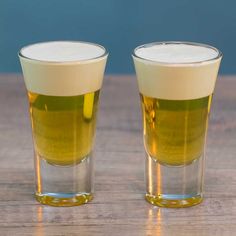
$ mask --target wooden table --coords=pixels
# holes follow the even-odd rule
[[[33,152],[27,100],[22,77],[18,75],[0,75],[0,82],[0,182],[0,235],[79,235],[83,236],[98,235],[118,235],[141,236],[145,235],[190,236],[194,235],[199,236],[231,236],[236,235],[236,77],[223,77],[219,78],[213,104],[213,111],[211,115],[208,139],[205,193],[205,201],[197,206],[184,209],[167,209],[155,207],[147,203],[144,199],[145,186],[144,181],[144,152],[142,140],[142,126],[137,86],[135,78],[130,76],[106,76],[102,92],[95,152],[96,162],[95,189],[95,198],[91,203],[77,207],[59,208],[42,205],[36,202],[33,196],[34,186]]]

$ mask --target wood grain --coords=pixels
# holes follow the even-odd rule
[[[223,77],[219,78],[214,98],[210,122],[208,139],[205,193],[205,199],[203,203],[195,207],[184,209],[165,209],[152,206],[144,201],[144,153],[142,139],[142,127],[138,92],[135,78],[131,76],[109,76],[105,78],[100,105],[99,118],[95,151],[96,161],[95,188],[95,199],[89,204],[77,207],[67,208],[58,208],[41,205],[33,199],[34,183],[33,156],[31,133],[28,112],[28,104],[22,77],[17,75],[0,75],[0,105],[1,109],[0,120],[0,235],[89,235],[122,235],[137,236],[141,235],[196,236],[202,235],[227,236],[235,236],[236,228],[236,91],[236,77]]]

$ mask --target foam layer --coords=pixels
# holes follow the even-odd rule
[[[21,53],[21,55],[30,59],[45,61],[52,62],[71,62],[75,61],[88,60],[102,56],[105,53],[105,49],[102,47],[97,45],[84,42],[75,42],[60,41],[56,42],[48,42],[31,45],[22,49],[20,53]]]
[[[154,45],[152,44],[143,46],[136,49],[133,56],[138,82],[140,92],[144,95],[161,99],[176,100],[182,100],[195,99],[208,96],[213,93],[221,59],[220,52],[216,49],[210,48],[206,46],[173,43],[171,44],[158,44]]]
[[[96,91],[100,89],[102,85],[103,78],[107,56],[105,49],[98,45],[80,42],[48,42],[46,43],[42,43],[31,45],[22,49],[19,54],[21,64],[24,76],[25,83],[28,91],[39,94],[54,96],[74,96],[88,93]]]
[[[200,62],[208,60],[210,60],[217,57],[219,52],[211,48],[198,46],[185,44],[158,44],[160,45],[155,45],[148,47],[143,47],[136,50],[135,53],[138,56],[144,59],[151,60],[158,62],[165,63],[193,63]]]

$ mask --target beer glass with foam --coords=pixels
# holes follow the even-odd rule
[[[35,158],[36,188],[35,196],[38,201],[44,204],[59,206],[70,206],[83,204],[91,200],[93,196],[93,159],[92,155],[96,124],[96,115],[98,108],[99,95],[102,84],[107,56],[105,48],[99,45],[85,42],[55,41],[57,42],[46,42],[30,45],[25,47],[20,50],[19,55],[29,99]]]
[[[164,42],[147,44],[137,47],[134,51],[133,56],[138,83],[140,94],[143,119],[143,135],[146,154],[146,200],[155,205],[167,207],[185,207],[195,205],[202,201],[203,187],[204,163],[205,143],[209,116],[212,98],[213,93],[222,55],[216,48],[206,45],[196,43],[180,42]]]

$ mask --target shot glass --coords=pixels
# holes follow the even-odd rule
[[[188,42],[157,42],[140,46],[135,49],[132,56],[134,61],[140,94],[143,119],[143,136],[146,155],[146,200],[151,204],[164,207],[186,207],[195,205],[201,202],[203,198],[203,182],[205,159],[205,145],[210,109],[216,80],[222,56],[221,52],[215,48],[207,45]]]
[[[35,159],[36,192],[35,193],[36,199],[41,203],[56,206],[72,206],[86,203],[93,198],[93,148],[96,125],[96,114],[98,109],[99,95],[101,89],[107,57],[108,54],[104,47],[93,43],[74,41],[55,41],[51,42],[44,42],[31,45],[25,47],[20,50],[19,55],[28,96],[34,147]]]

